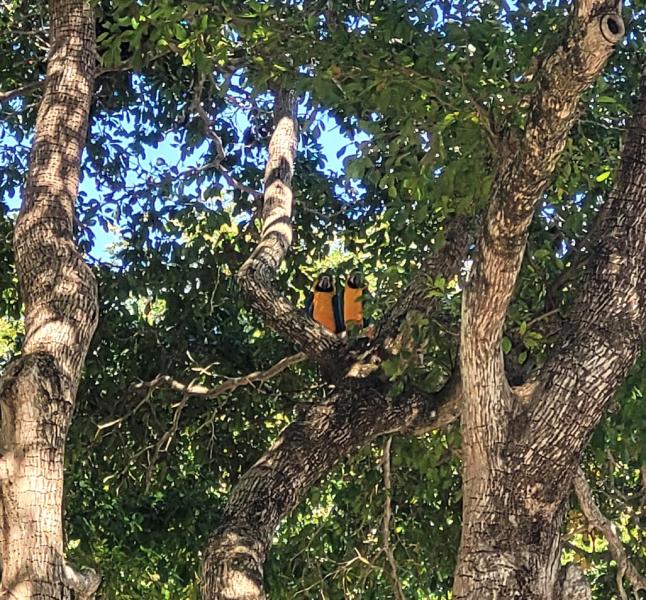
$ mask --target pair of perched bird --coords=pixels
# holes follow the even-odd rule
[[[327,271],[319,275],[306,302],[306,309],[309,316],[331,332],[338,333],[348,330],[355,330],[360,331],[369,326],[364,314],[363,306],[364,296],[367,290],[363,274],[356,270],[350,273],[343,289],[343,293],[337,293],[337,288],[333,275]]]

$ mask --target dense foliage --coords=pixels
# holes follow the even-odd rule
[[[197,397],[171,389],[161,377],[212,387],[226,379],[269,367],[294,349],[260,324],[241,299],[233,275],[257,239],[257,211],[271,118],[270,89],[281,85],[299,93],[302,130],[296,173],[295,242],[281,276],[281,290],[300,305],[317,271],[331,266],[340,276],[361,263],[371,283],[375,319],[407,283],[422,254],[445,243],[437,228],[449,215],[479,215],[496,176],[498,148],[491,135],[522,123],[538,55],[557,44],[567,18],[567,3],[430,2],[381,0],[258,2],[147,0],[100,0],[96,9],[100,67],[78,211],[78,238],[100,281],[101,315],[69,438],[66,508],[69,556],[104,573],[103,598],[195,598],[199,552],[216,523],[230,487],[303,405],[324,394],[315,368],[302,362],[269,381],[214,397]],[[623,8],[630,30],[605,74],[585,97],[582,114],[534,222],[503,345],[509,371],[520,383],[549,353],[594,239],[593,217],[609,188],[644,55],[645,7],[634,2]],[[316,488],[280,530],[265,576],[271,598],[386,598],[390,593],[380,535],[384,493],[380,468],[381,446],[377,443],[342,464]],[[404,589],[409,598],[448,598],[460,527],[459,433],[454,428],[419,439],[395,438],[393,445],[393,542]],[[20,311],[9,245],[24,173],[47,51],[47,25],[40,2],[3,0],[0,27],[0,160],[0,364],[7,362],[20,335]],[[585,465],[605,514],[614,521],[638,568],[646,569],[643,507],[646,502],[646,363],[640,362],[618,396],[615,410],[593,437]],[[429,292],[445,299],[438,320],[415,324],[428,346],[388,366],[392,378],[410,378],[431,390],[454,361],[460,299],[459,281],[429,281]],[[614,567],[603,539],[589,532],[574,502],[568,520],[566,558],[580,562],[593,580],[598,600],[616,597]],[[3,95],[25,85],[24,94]]]

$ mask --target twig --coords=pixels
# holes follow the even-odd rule
[[[583,513],[591,526],[602,534],[607,540],[610,553],[617,564],[616,584],[622,600],[629,600],[623,585],[624,576],[629,582],[636,596],[638,591],[646,589],[646,577],[642,576],[629,559],[623,544],[616,532],[613,523],[603,514],[594,500],[590,486],[581,468],[578,468],[574,480],[574,488]]]
[[[531,326],[560,312],[561,308],[556,308],[540,315],[532,319],[526,323],[526,329],[529,330]]]
[[[188,402],[190,395],[185,393],[175,410],[172,423],[170,429],[165,432],[154,446],[153,454],[148,466],[145,479],[145,491],[149,490],[154,467],[161,452],[167,452],[174,437],[179,427],[179,421],[182,413]]]
[[[397,572],[397,565],[393,551],[389,541],[390,533],[390,525],[392,518],[391,498],[392,494],[391,466],[390,459],[392,436],[388,436],[384,442],[382,458],[382,469],[385,495],[382,525],[382,544],[390,569],[386,571],[391,582],[394,596],[396,600],[406,600]]]
[[[203,75],[199,77],[194,89],[193,100],[191,106],[203,123],[207,137],[215,144],[216,158],[210,162],[209,166],[216,168],[224,177],[230,186],[243,192],[249,194],[255,199],[261,199],[264,195],[259,191],[254,189],[239,182],[233,177],[222,163],[226,157],[222,139],[213,128],[213,122],[201,103],[201,97],[205,80]]]
[[[167,375],[161,375],[148,382],[141,382],[134,385],[133,389],[137,390],[146,389],[146,395],[133,409],[126,414],[114,420],[98,424],[96,429],[99,431],[119,424],[133,415],[151,398],[155,390],[162,389],[167,389],[184,394],[182,401],[176,406],[186,405],[185,399],[192,397],[214,398],[234,390],[242,386],[265,382],[271,379],[289,367],[304,361],[307,356],[303,353],[298,353],[282,359],[269,368],[263,371],[256,371],[242,376],[231,378],[214,387],[209,387],[192,383],[185,384]]]
[[[0,103],[6,102],[24,94],[40,87],[44,84],[44,80],[40,80],[22,86],[9,91],[0,93]]]

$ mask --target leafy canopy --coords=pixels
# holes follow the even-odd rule
[[[66,510],[69,555],[105,573],[104,598],[194,598],[199,551],[216,522],[231,486],[303,405],[324,396],[316,370],[303,362],[268,382],[211,399],[185,396],[150,384],[161,376],[208,386],[273,364],[293,350],[248,312],[232,277],[256,241],[262,176],[271,121],[271,89],[280,85],[297,90],[302,128],[295,182],[295,240],[278,285],[293,302],[301,304],[318,270],[332,267],[341,275],[359,264],[369,276],[376,318],[395,299],[423,259],[444,243],[442,224],[453,215],[479,216],[496,177],[498,148],[492,135],[523,125],[537,60],[560,42],[568,8],[562,3],[438,2],[369,0],[264,2],[147,0],[98,0],[97,37],[100,62],[78,212],[78,238],[101,283],[101,319],[88,362],[69,441]],[[502,344],[511,379],[521,381],[551,349],[586,260],[585,243],[599,206],[609,190],[644,51],[644,4],[624,6],[629,32],[604,75],[584,98],[582,113],[531,228],[526,256]],[[266,574],[270,597],[381,598],[390,595],[379,534],[384,495],[379,467],[380,447],[376,444],[341,464],[282,526]],[[453,429],[421,439],[396,439],[393,448],[393,543],[404,588],[410,598],[448,598],[460,522],[459,434]],[[0,18],[0,90],[29,89],[0,105],[0,361],[7,362],[20,339],[20,314],[10,241],[34,123],[47,52],[47,24],[41,2],[5,0]],[[643,488],[646,371],[642,360],[617,398],[617,409],[594,436],[587,459],[604,509],[643,568],[646,564],[638,511]],[[410,378],[431,389],[454,363],[460,294],[457,281],[430,280],[429,293],[445,299],[438,319],[411,323],[419,347],[385,366],[391,379]],[[568,522],[569,557],[582,563],[595,581],[596,599],[614,594],[614,575],[603,540],[588,535],[574,507]]]

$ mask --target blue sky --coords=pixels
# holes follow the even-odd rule
[[[204,164],[209,142],[205,142],[183,159],[181,155],[182,142],[181,137],[177,132],[170,132],[155,146],[145,145],[144,157],[138,162],[142,169],[132,169],[127,171],[125,185],[129,187],[141,186],[147,184],[143,176],[148,172],[158,174],[160,164],[168,165],[168,168],[175,167],[179,173]],[[323,149],[326,165],[323,172],[330,173],[342,173],[344,169],[343,161],[348,156],[355,154],[360,143],[368,139],[368,134],[363,134],[352,139],[341,132],[333,116],[329,113],[322,113],[317,119],[320,133],[318,140]],[[94,259],[104,259],[108,257],[110,246],[120,240],[117,230],[106,232],[103,227],[97,224],[92,229],[95,236],[93,249],[91,253]],[[89,200],[95,200],[102,206],[102,201],[110,190],[101,186],[96,177],[85,173],[79,191]],[[235,124],[237,130],[244,131],[250,123],[244,110],[232,107],[225,110],[219,117]],[[126,136],[114,135],[115,139],[122,141],[126,148],[129,140],[127,134],[132,132],[134,126],[128,114],[125,112],[117,118],[119,127],[126,131]],[[11,212],[18,211],[21,194],[14,194],[13,198],[4,198]],[[185,188],[186,193],[197,193],[196,185]],[[299,118],[303,119],[305,115],[304,105],[300,107]],[[8,146],[12,140],[7,138],[6,133],[2,143]],[[29,140],[25,140],[23,144],[30,144]],[[261,182],[257,182],[259,191]]]

